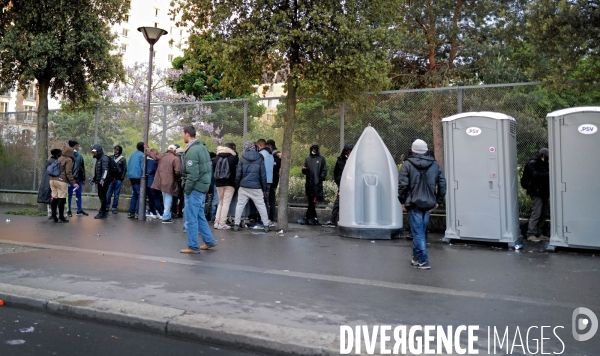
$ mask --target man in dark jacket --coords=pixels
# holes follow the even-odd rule
[[[73,148],[75,153],[74,158],[75,159],[73,167],[73,171],[72,175],[80,188],[75,190],[73,185],[69,183],[68,196],[68,202],[67,216],[72,217],[71,205],[73,193],[75,193],[76,197],[76,201],[77,209],[76,215],[81,216],[89,216],[86,212],[82,210],[82,195],[83,185],[86,179],[85,170],[85,166],[83,156],[79,152],[79,143],[74,140],[69,140],[68,145]]]
[[[281,152],[277,149],[275,141],[270,138],[267,142],[267,146],[271,149],[274,162],[273,163],[273,181],[269,188],[269,192],[268,197],[269,197],[268,212],[269,219],[272,223],[275,219],[276,205],[276,194],[280,176],[281,160]]]
[[[93,218],[98,219],[102,219],[107,217],[106,213],[107,203],[107,194],[109,183],[112,179],[110,169],[110,157],[104,154],[103,149],[99,144],[95,144],[92,149],[92,153],[96,161],[94,169],[94,175],[91,180],[92,184],[98,184],[98,195],[100,202],[100,208],[98,214]]]
[[[47,204],[49,220],[53,220],[51,207],[52,199],[53,199],[50,184],[50,176],[47,174],[43,174],[41,180],[40,186],[39,186],[37,202],[41,204]],[[51,157],[47,160],[44,172],[45,172],[49,165],[55,162],[62,154],[62,150],[58,149],[51,149]]]
[[[223,146],[217,147],[217,155],[212,163],[213,167],[213,175],[217,192],[218,204],[215,220],[215,228],[223,230],[225,229],[229,229],[229,227],[226,223],[229,210],[232,199],[235,192],[235,188],[236,170],[239,160],[236,153],[233,149],[233,143],[228,143]]]
[[[234,231],[238,231],[242,213],[248,201],[252,200],[256,207],[264,224],[264,231],[268,233],[270,224],[264,200],[267,190],[267,179],[263,156],[256,150],[255,142],[246,142],[244,145],[244,152],[242,157],[239,161],[236,173],[236,179],[235,183],[238,190],[238,201],[236,206],[234,227]]]
[[[525,167],[523,175],[525,180],[524,184],[528,194],[531,198],[531,203],[532,209],[528,225],[527,240],[536,242],[542,239],[546,240],[550,238],[542,235],[544,225],[549,214],[549,197],[550,193],[549,180],[549,150],[542,147],[536,155],[532,157]]]
[[[322,226],[327,227],[336,227],[339,219],[339,194],[341,181],[346,163],[354,147],[351,143],[344,146],[344,147],[340,155],[337,159],[336,164],[334,168],[334,180],[338,188],[338,193],[335,200],[333,207],[331,220]]]
[[[323,187],[323,182],[326,178],[327,174],[327,167],[325,158],[320,155],[318,143],[313,143],[310,148],[310,155],[306,158],[303,166],[302,167],[302,173],[306,176],[305,191],[308,201],[308,209],[302,223],[305,224],[313,224],[318,225],[319,223],[316,212],[316,202],[323,199],[324,194]]]
[[[410,227],[413,238],[413,258],[410,265],[420,269],[431,269],[426,249],[426,233],[431,211],[439,206],[443,201],[446,191],[446,181],[442,170],[434,158],[427,154],[428,150],[427,145],[424,141],[418,139],[413,142],[412,149],[412,155],[404,162],[400,171],[398,192],[403,211],[408,212]],[[422,178],[427,180],[420,184]]]
[[[119,145],[114,146],[114,155],[109,158],[116,163],[117,171],[115,175],[109,185],[107,195],[107,210],[111,205],[111,199],[114,194],[114,199],[112,205],[112,213],[117,215],[117,211],[122,183],[126,176],[127,172],[127,165],[125,157],[122,154],[123,148]]]

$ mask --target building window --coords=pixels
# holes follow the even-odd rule
[[[25,122],[33,122],[35,111],[35,107],[33,106],[24,106],[25,110],[26,111],[27,111],[25,119]]]
[[[172,54],[169,54],[168,57],[168,61],[171,62],[173,61],[174,57]]]
[[[123,37],[127,38],[128,36],[129,31],[127,29],[123,29],[122,32],[122,37]]]
[[[183,30],[180,30],[180,36],[183,36]]]
[[[174,41],[172,39],[168,41],[169,45],[169,49],[170,47],[172,50]]]
[[[8,111],[8,103],[6,102],[0,102],[0,113],[4,113]]]
[[[158,23],[156,21],[154,24],[155,29],[156,28],[158,27]]]
[[[153,51],[153,59],[156,59],[156,55],[157,51]]]
[[[159,9],[157,8],[155,8],[155,16],[158,17],[159,13]]]
[[[27,93],[26,100],[36,100],[36,88],[33,84],[29,86]]]
[[[126,44],[122,44],[120,50],[121,53],[125,53],[127,49],[127,45]]]
[[[129,16],[127,13],[124,17],[124,22],[128,23],[129,21]]]

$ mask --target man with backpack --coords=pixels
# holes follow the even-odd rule
[[[110,157],[111,163],[111,175],[113,178],[108,188],[107,197],[107,209],[109,209],[111,205],[111,199],[114,193],[114,198],[112,206],[112,213],[117,214],[118,203],[123,180],[124,180],[127,173],[127,165],[125,157],[122,154],[123,148],[119,145],[114,146],[114,155]]]
[[[531,158],[525,167],[521,181],[521,186],[526,189],[527,193],[531,198],[531,213],[528,225],[527,236],[527,240],[537,242],[542,239],[547,240],[550,238],[543,236],[543,228],[549,213],[549,197],[550,193],[549,180],[549,150],[546,148],[541,148],[538,153]]]
[[[398,192],[403,211],[407,211],[413,240],[413,257],[411,261],[411,266],[421,269],[431,269],[426,249],[426,233],[431,211],[439,206],[443,201],[446,191],[446,181],[442,170],[433,157],[427,155],[428,149],[427,145],[423,140],[417,139],[412,143],[412,153],[403,164],[400,170]]]
[[[235,192],[235,186],[236,170],[239,160],[234,150],[232,143],[228,143],[223,146],[217,147],[217,155],[213,160],[213,168],[216,190],[217,190],[218,204],[214,227],[222,231],[230,228],[226,223],[228,213],[233,196]]]
[[[98,213],[93,219],[103,219],[107,217],[106,211],[107,207],[107,194],[109,183],[112,179],[111,172],[111,160],[108,156],[104,154],[103,149],[100,144],[95,144],[92,149],[92,153],[96,161],[94,169],[94,175],[91,180],[91,184],[98,184],[98,195],[100,202],[100,208]]]
[[[173,197],[178,195],[178,179],[180,178],[181,166],[181,162],[175,151],[176,151],[176,147],[174,145],[170,145],[165,153],[161,153],[154,151],[149,151],[147,144],[145,147],[147,156],[158,162],[157,170],[151,188],[162,192],[164,208],[162,218],[162,223],[172,223],[171,212],[171,206],[173,199]]]

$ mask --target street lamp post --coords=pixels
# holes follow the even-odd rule
[[[146,109],[143,136],[143,141],[146,146],[148,143],[150,116],[150,110],[152,78],[153,66],[153,45],[159,40],[161,36],[168,34],[168,32],[162,29],[155,27],[141,27],[137,30],[143,33],[144,37],[150,45],[149,54],[148,83],[148,88],[146,104]],[[140,183],[139,210],[138,208],[138,219],[143,221],[147,217],[145,216],[146,204],[146,191],[147,179],[146,175],[147,159],[145,152],[144,153],[142,171],[142,175]]]

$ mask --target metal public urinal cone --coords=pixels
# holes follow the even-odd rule
[[[401,238],[403,229],[402,214],[401,206],[398,199],[398,170],[392,156],[381,138],[373,127],[367,126],[355,146],[345,166],[340,187],[340,207],[338,227],[338,235],[347,237],[367,239],[384,239]]]

